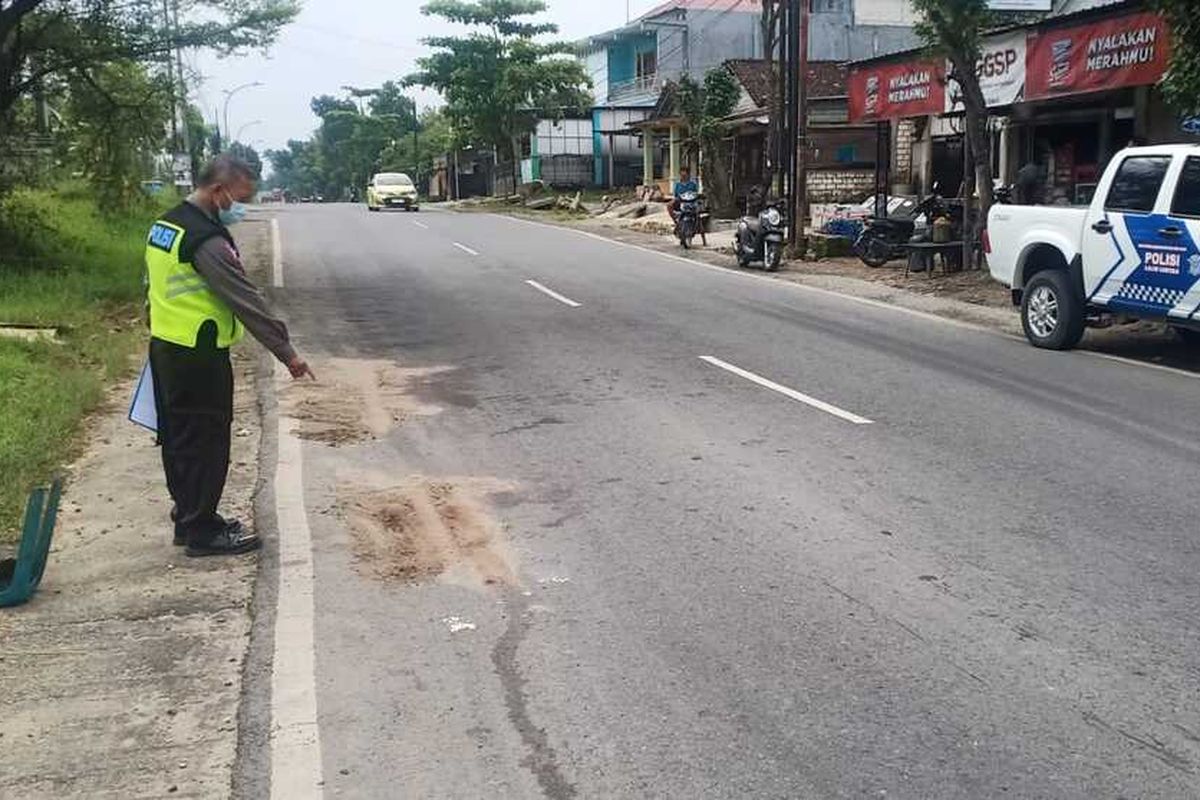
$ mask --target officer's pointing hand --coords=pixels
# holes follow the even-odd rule
[[[316,377],[307,363],[301,356],[296,355],[286,364],[293,378],[299,380],[306,376],[315,381]]]

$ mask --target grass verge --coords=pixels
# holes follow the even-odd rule
[[[170,198],[119,214],[102,214],[86,188],[74,186],[53,190],[17,189],[0,199],[0,325],[15,323],[59,328],[59,341],[24,342],[0,335],[0,542],[14,540],[28,489],[46,481],[77,451],[83,418],[101,402],[106,384],[131,370],[131,355],[146,339],[141,319],[143,244],[149,222]]]

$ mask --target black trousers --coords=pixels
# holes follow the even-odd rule
[[[197,348],[188,348],[154,338],[150,341],[150,353],[158,421],[158,434],[167,486],[176,508],[175,532],[189,541],[205,541],[226,525],[217,511],[225,486],[230,459],[231,429],[233,410],[233,376],[228,350],[215,347],[216,331],[207,323],[202,327]]]

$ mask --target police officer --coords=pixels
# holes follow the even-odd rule
[[[236,521],[226,520],[217,513],[228,471],[233,410],[233,377],[228,348],[240,341],[246,329],[288,367],[293,378],[314,377],[307,363],[292,347],[285,324],[270,313],[258,288],[248,279],[228,227],[240,221],[256,188],[256,174],[250,164],[227,154],[216,157],[200,176],[197,189],[183,202],[166,213],[151,227],[146,252],[151,339],[150,356],[158,419],[158,434],[167,486],[176,507],[172,513],[176,545],[186,546],[187,556],[239,554],[258,549],[261,541]]]

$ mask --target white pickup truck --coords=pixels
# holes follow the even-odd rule
[[[1167,145],[1126,149],[1116,155],[1105,170],[1089,208],[1042,206],[996,205],[990,210],[984,248],[992,276],[1012,289],[1014,303],[1020,306],[1024,330],[1032,345],[1053,349],[1070,349],[1078,343],[1087,324],[1102,324],[1116,316],[1165,321],[1193,346],[1200,341],[1200,145]]]

